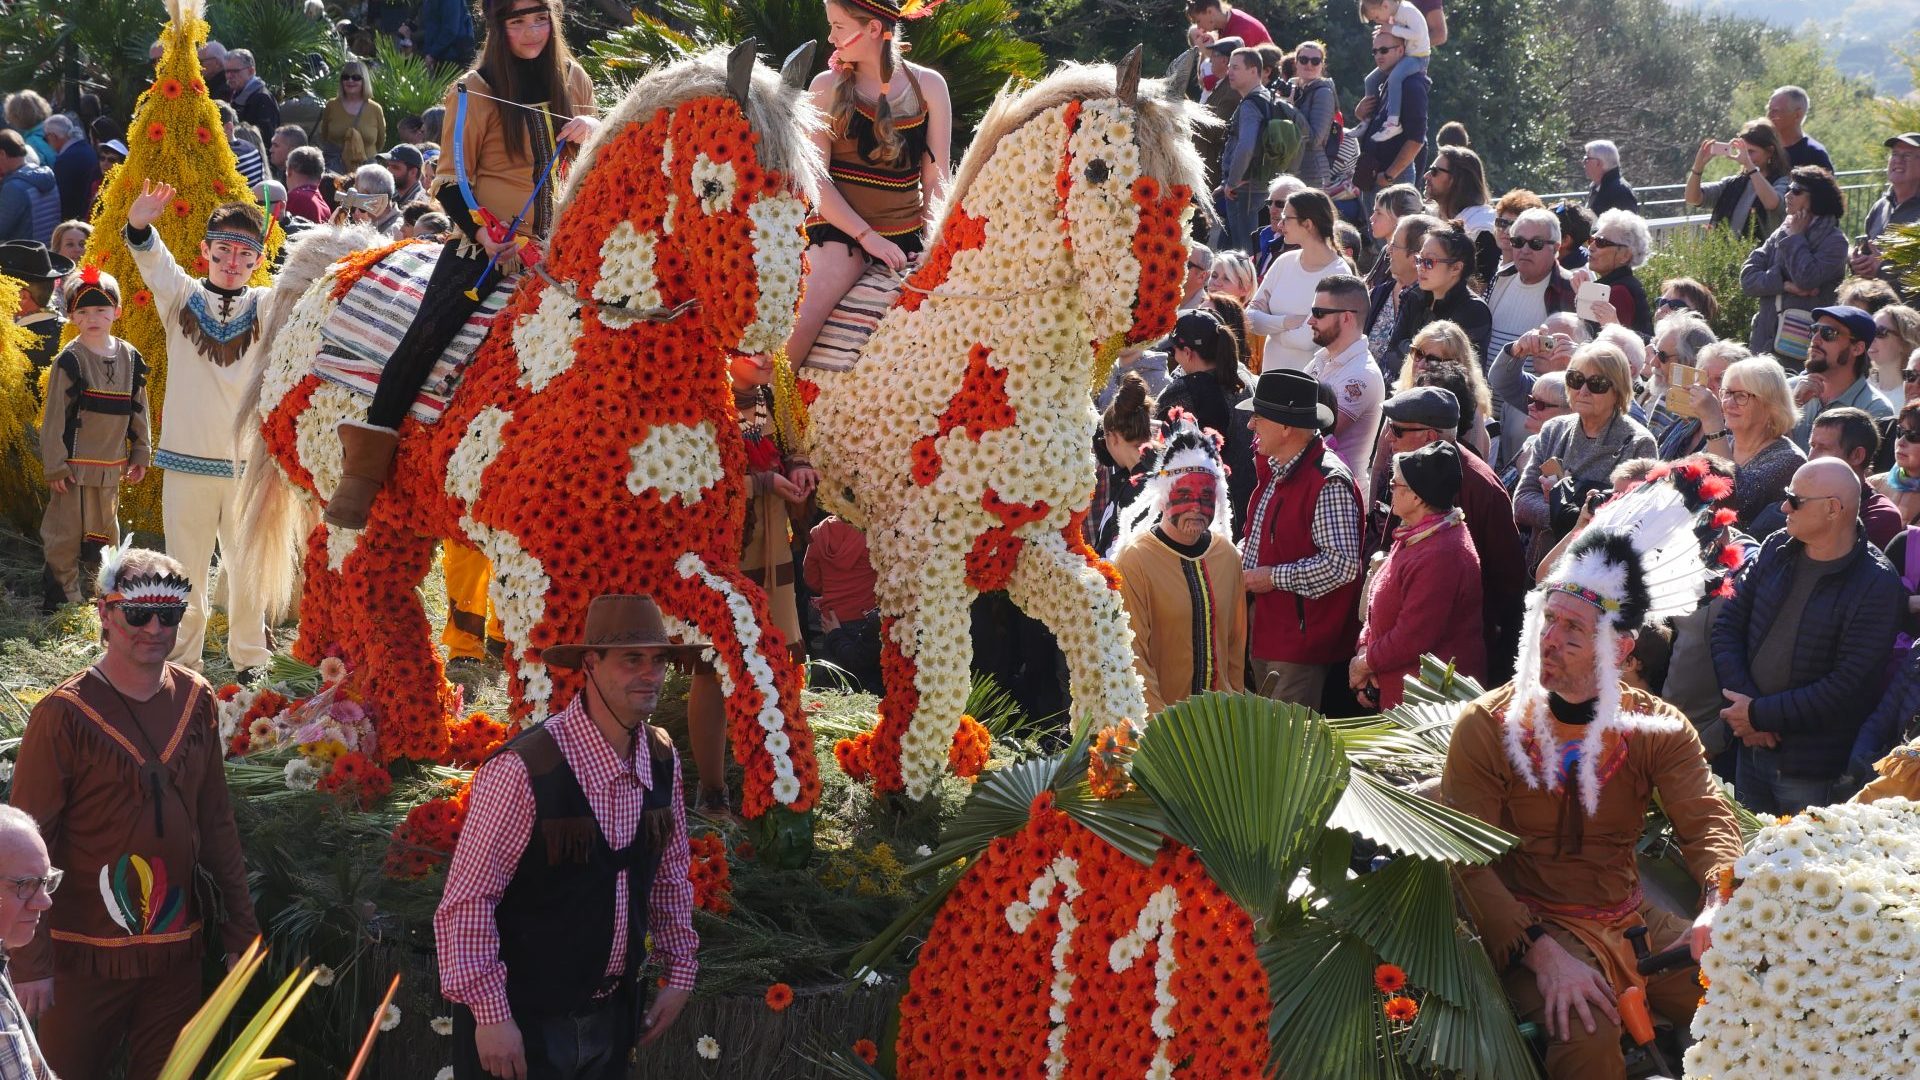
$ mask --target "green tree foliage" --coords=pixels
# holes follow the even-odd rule
[[[1820,41],[1802,37],[1771,43],[1765,48],[1759,72],[1736,87],[1721,138],[1730,137],[1744,122],[1765,116],[1766,102],[1775,88],[1794,84],[1808,91],[1813,104],[1806,129],[1828,149],[1837,170],[1877,168],[1884,164],[1885,154],[1882,144],[1888,133],[1881,110],[1877,109],[1870,81],[1842,75]]]
[[[420,56],[400,53],[393,38],[383,35],[376,40],[377,73],[373,80],[374,97],[387,114],[394,117],[419,116],[427,109],[442,103],[454,80],[462,73],[462,69],[452,64],[434,63]]]
[[[1719,312],[1711,327],[1719,338],[1746,342],[1759,301],[1744,293],[1740,285],[1740,272],[1754,242],[1737,235],[1728,228],[1681,228],[1665,235],[1653,256],[1635,273],[1652,294],[1663,280],[1689,276],[1707,286],[1719,302]]]
[[[308,88],[316,73],[307,63],[310,54],[318,54],[328,62],[328,72],[344,61],[344,46],[334,34],[327,19],[309,19],[298,0],[212,0],[207,12],[212,38],[231,48],[246,48],[255,54],[256,72],[277,95]]]
[[[136,99],[152,79],[153,67],[147,51],[167,19],[161,0],[20,0],[8,6],[0,24],[0,85],[53,92],[64,86],[77,92],[83,87],[98,94],[108,115],[130,116]]]

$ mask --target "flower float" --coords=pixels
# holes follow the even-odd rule
[[[1712,949],[1702,957],[1701,975],[1707,995],[1692,1024],[1695,1041],[1683,1060],[1689,1078],[1813,1075],[1879,1078],[1911,1077],[1920,1058],[1920,990],[1913,973],[1920,968],[1920,804],[1897,799],[1817,808],[1763,829],[1734,870],[1742,880],[1714,920]]]
[[[725,839],[719,833],[707,833],[689,837],[690,857],[689,877],[693,886],[695,907],[719,915],[730,914],[734,908],[731,898],[731,878]]]
[[[580,635],[589,599],[604,593],[649,593],[681,636],[713,643],[707,655],[725,695],[730,746],[745,772],[744,813],[753,818],[778,810],[793,829],[819,796],[811,733],[798,706],[802,679],[769,616],[763,591],[739,572],[748,468],[727,372],[729,357],[774,349],[788,334],[797,301],[805,190],[817,182],[820,165],[805,136],[820,120],[798,87],[756,66],[749,86],[729,86],[727,53],[716,51],[663,69],[637,83],[572,165],[542,276],[524,275],[435,423],[406,420],[391,478],[360,532],[317,527],[306,537],[300,657],[338,653],[363,675],[383,758],[472,763],[495,735],[453,723],[459,699],[445,681],[416,591],[440,537],[464,538],[493,563],[492,603],[505,629],[513,719],[530,724],[559,711],[581,684],[579,675],[542,664],[543,648]],[[341,476],[335,426],[363,415],[367,400],[312,373],[323,324],[347,289],[392,250],[322,252],[338,258],[265,332],[275,343],[262,373],[256,479],[247,532],[256,566],[291,546],[292,500],[330,497]],[[341,232],[316,230],[315,243],[345,246]]]
[[[878,581],[886,699],[877,728],[852,742],[848,756],[879,790],[923,797],[942,770],[970,759],[952,749],[968,689],[970,601],[977,592],[1002,589],[1054,632],[1068,660],[1078,721],[1145,723],[1144,692],[1130,665],[1130,633],[1113,577],[1081,539],[1078,521],[1094,491],[1089,385],[1104,376],[1095,359],[1169,330],[1183,277],[1186,227],[1202,174],[1189,140],[1191,117],[1179,93],[1145,92],[1112,66],[1068,66],[1033,87],[1003,93],[987,114],[950,194],[950,208],[925,260],[847,372],[802,368],[801,398],[818,387],[807,425],[824,505],[866,530]]]
[[[42,415],[38,375],[27,352],[36,337],[30,329],[13,323],[21,308],[21,289],[18,280],[0,275],[0,517],[27,534],[39,526],[47,495],[39,458],[37,434]]]
[[[122,236],[127,211],[146,177],[173,185],[180,201],[153,224],[160,240],[183,266],[193,266],[210,212],[227,201],[254,201],[226,139],[214,137],[221,129],[218,112],[201,78],[198,51],[209,39],[204,0],[181,0],[167,4],[174,17],[158,36],[162,50],[152,83],[142,92],[127,128],[129,155],[121,167],[107,171],[92,218],[93,231],[81,262],[114,274],[128,300],[113,331],[138,349],[151,368],[148,389],[155,446],[166,421],[167,360],[165,330]],[[120,507],[124,527],[154,534],[164,532],[159,503],[164,470],[152,469],[141,483],[122,491]],[[266,285],[271,282],[270,264],[285,242],[285,233],[277,226],[270,226],[266,254],[249,284]]]

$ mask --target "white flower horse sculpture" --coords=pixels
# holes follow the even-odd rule
[[[1156,338],[1170,330],[1185,270],[1184,236],[1204,172],[1189,136],[1200,112],[1180,92],[1192,78],[1193,57],[1182,57],[1166,83],[1141,87],[1138,49],[1121,65],[1067,66],[1024,91],[1001,93],[962,164],[931,251],[847,372],[801,371],[820,390],[808,420],[811,459],[820,472],[823,504],[865,529],[878,579],[886,694],[877,728],[835,748],[842,767],[886,790],[924,796],[947,762],[969,689],[971,600],[977,592],[1002,590],[1055,633],[1069,663],[1074,715],[1103,725],[1146,719],[1142,685],[1132,666],[1130,632],[1112,571],[1088,548],[1079,531],[1094,488],[1090,386],[1122,347]]]
[[[493,561],[493,601],[506,633],[515,715],[539,721],[578,683],[540,663],[541,647],[579,638],[589,598],[604,593],[650,593],[667,616],[713,643],[736,758],[746,768],[745,811],[808,810],[819,787],[809,731],[799,710],[800,678],[755,586],[739,572],[747,465],[728,373],[729,357],[774,351],[790,332],[797,298],[805,202],[824,172],[809,139],[823,121],[798,86],[807,61],[791,57],[782,76],[756,64],[751,43],[666,66],[640,80],[584,149],[567,180],[547,262],[521,280],[436,424],[405,423],[393,473],[361,532],[315,526],[307,537],[299,656],[341,655],[360,675],[385,758],[434,759],[446,753],[454,692],[445,682],[415,587],[428,571],[438,538],[464,536]],[[326,499],[342,475],[333,427],[365,410],[365,399],[312,373],[323,323],[355,281],[390,248],[337,261],[341,240],[322,231],[319,248],[295,253],[317,280],[305,293],[283,296],[264,336],[273,343],[258,392],[259,440],[248,469],[248,570],[286,599],[298,529],[297,494]]]

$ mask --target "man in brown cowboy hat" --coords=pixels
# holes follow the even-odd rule
[[[31,241],[11,241],[0,244],[0,276],[12,278],[21,285],[21,304],[15,319],[16,324],[31,330],[37,336],[26,352],[33,365],[33,376],[27,388],[38,406],[39,377],[49,366],[60,349],[65,323],[53,309],[52,296],[56,283],[74,269],[70,260],[49,251],[45,245]]]
[[[455,1004],[454,1071],[459,1080],[493,1076],[519,1080],[608,1080],[625,1075],[635,1042],[652,1043],[675,1021],[691,993],[697,968],[686,820],[678,758],[664,731],[648,725],[669,661],[692,663],[707,645],[670,641],[657,606],[645,595],[604,595],[591,601],[582,642],[545,648],[543,663],[584,672],[587,684],[557,716],[520,734],[477,771],[435,924],[443,994]],[[666,962],[667,985],[643,1014],[645,987],[638,977],[649,938]]]

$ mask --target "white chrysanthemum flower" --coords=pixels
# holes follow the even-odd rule
[[[695,1042],[695,1050],[699,1057],[706,1060],[718,1060],[721,1052],[719,1044],[715,1038],[710,1035],[701,1035]]]
[[[402,1012],[397,1005],[388,1004],[382,1014],[378,1025],[381,1032],[388,1032],[397,1028],[402,1020]]]
[[[444,1067],[436,1073],[434,1080],[454,1080],[455,1075],[453,1067],[449,1065]]]
[[[313,979],[313,985],[321,987],[329,987],[333,985],[337,977],[334,969],[327,965],[317,965],[312,969]]]
[[[431,1019],[430,1024],[431,1029],[436,1035],[449,1036],[453,1033],[453,1018],[449,1016],[436,1016]]]

